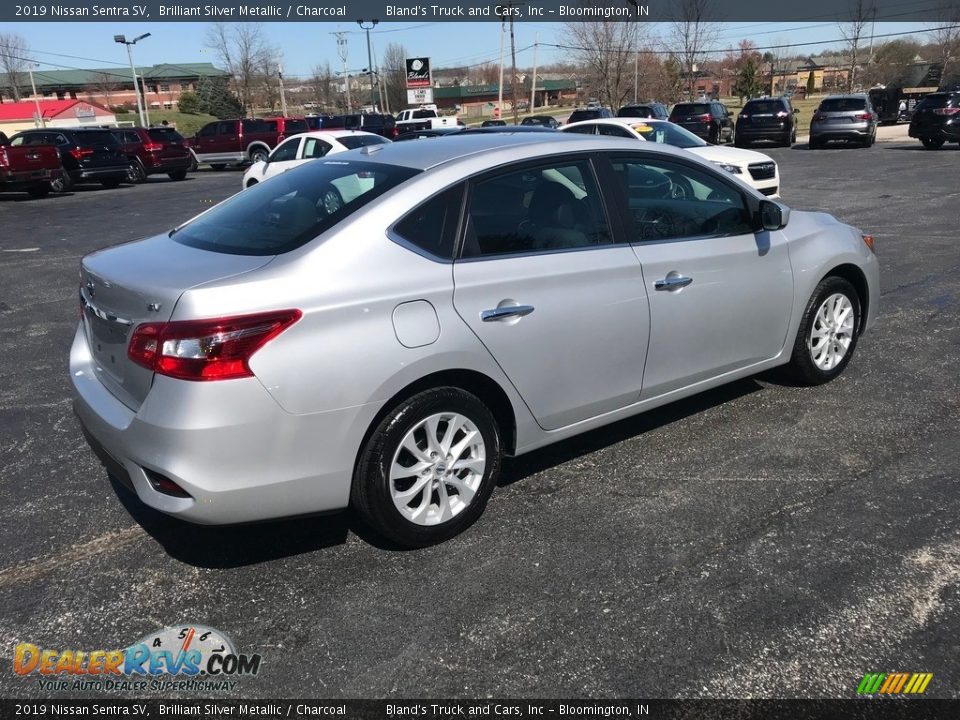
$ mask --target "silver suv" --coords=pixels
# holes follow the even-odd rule
[[[878,118],[867,95],[863,94],[829,96],[822,101],[814,113],[811,123],[809,141],[810,149],[820,148],[833,139],[858,143],[865,147],[871,147],[876,139]]]

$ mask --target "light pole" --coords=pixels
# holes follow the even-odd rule
[[[146,33],[128,41],[124,35],[114,35],[114,41],[118,43],[126,45],[132,74],[138,110],[141,126],[146,126],[143,105],[140,94],[137,75],[132,56],[132,48],[138,41],[149,37],[152,33]]]
[[[37,117],[37,121],[41,128],[45,128],[45,121],[43,117],[37,93],[33,72],[35,65],[31,63],[28,67],[28,69]]]
[[[375,101],[373,80],[374,70],[373,72],[372,54],[370,36],[370,30],[378,25],[379,21],[374,18],[369,25],[365,24],[365,20],[361,19],[357,21],[359,26],[366,31],[366,37],[368,53],[368,68],[370,88],[370,97],[371,111],[375,111]]]

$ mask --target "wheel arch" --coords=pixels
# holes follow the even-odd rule
[[[261,141],[253,141],[247,146],[246,151],[247,159],[250,160],[252,152],[257,149],[263,149],[268,155],[271,151],[270,147],[265,143]]]
[[[505,454],[513,454],[516,448],[517,436],[517,420],[509,397],[497,382],[485,374],[475,370],[461,369],[440,370],[426,375],[404,387],[387,400],[369,424],[357,449],[357,456],[354,463],[355,467],[371,435],[385,417],[403,401],[423,391],[441,387],[455,387],[475,395],[488,407],[495,419],[501,435],[501,445]]]
[[[856,290],[860,304],[860,320],[857,332],[862,334],[866,326],[870,304],[869,287],[865,274],[859,267],[851,263],[845,263],[834,267],[825,274],[821,280],[831,276],[839,277],[848,281]]]

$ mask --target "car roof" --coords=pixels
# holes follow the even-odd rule
[[[867,99],[867,94],[863,93],[849,93],[847,94],[841,94],[829,95],[825,97],[820,100],[843,99]]]
[[[653,124],[673,124],[666,120],[654,118],[620,117],[613,117],[611,118],[599,118],[580,121],[566,125],[564,129],[577,126],[602,124],[630,126],[640,124],[652,125]]]
[[[337,161],[348,159],[401,166],[419,170],[426,170],[443,165],[475,159],[490,167],[514,160],[531,159],[550,155],[618,149],[637,151],[637,140],[630,138],[617,138],[558,132],[531,132],[485,133],[484,132],[456,133],[437,142],[420,143],[414,142],[400,142],[349,151],[337,156]],[[689,152],[666,145],[647,143],[643,151],[657,152],[689,159]]]
[[[382,137],[374,133],[360,130],[354,130],[338,128],[331,128],[329,129],[321,129],[308,131],[288,136],[288,138],[301,137],[333,138],[334,139],[351,136],[365,136]]]

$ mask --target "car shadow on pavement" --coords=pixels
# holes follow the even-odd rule
[[[941,148],[934,150],[927,150],[922,144],[918,143],[914,145],[897,145],[884,147],[883,150],[920,151],[934,154],[938,152],[951,151],[955,152],[960,151],[960,145],[954,144],[944,144]]]
[[[238,525],[216,526],[195,525],[166,515],[147,506],[131,491],[110,475],[110,482],[120,502],[131,516],[172,558],[193,566],[215,569],[225,569],[252,565],[311,552],[343,544],[351,531],[372,544],[377,544],[356,521],[351,513],[342,513],[308,516]]]
[[[672,423],[700,413],[711,408],[764,389],[755,377],[740,380],[646,412],[585,433],[515,458],[506,458],[499,483],[501,487],[510,485],[542,471]]]

